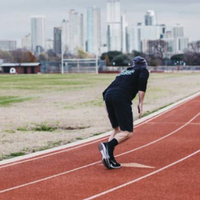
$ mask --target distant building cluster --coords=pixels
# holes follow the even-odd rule
[[[31,21],[31,33],[23,37],[21,41],[22,48],[32,51],[36,55],[51,49],[57,54],[76,54],[79,49],[95,55],[99,55],[107,51],[120,51],[124,53],[129,53],[134,50],[145,53],[149,53],[154,50],[151,47],[152,41],[159,40],[164,40],[167,44],[165,54],[169,56],[176,53],[181,53],[188,48],[189,38],[184,35],[184,26],[178,25],[171,27],[164,24],[158,24],[156,13],[152,10],[148,10],[144,16],[144,22],[137,23],[137,25],[129,26],[126,15],[126,12],[122,12],[120,0],[107,0],[107,17],[106,21],[107,27],[106,36],[107,44],[102,44],[101,19],[101,9],[95,6],[87,8],[86,25],[84,23],[84,16],[71,8],[68,14],[68,19],[63,20],[58,27],[54,27],[52,37],[52,39],[46,39],[46,17],[42,15],[35,16],[31,16],[30,23]],[[0,50],[10,51],[17,48],[16,41],[5,40],[5,41],[0,40]]]
[[[152,40],[162,40],[166,42],[167,43],[165,53],[170,56],[173,54],[178,53],[183,53],[188,47],[189,42],[189,38],[184,36],[184,27],[178,24],[175,26],[171,27],[164,24],[157,24],[157,18],[155,13],[151,10],[150,10],[146,12],[145,19],[145,23],[139,23],[135,26],[132,27],[132,39],[131,44],[133,45],[131,48],[137,51],[143,52],[146,53],[151,53],[151,48]]]

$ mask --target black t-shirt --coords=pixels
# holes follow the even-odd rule
[[[105,95],[108,94],[122,93],[123,94],[130,100],[132,101],[135,97],[137,95],[138,91],[142,91],[146,92],[148,77],[149,79],[149,71],[145,68],[147,67],[137,66],[136,64],[136,66],[129,68],[117,76],[116,78],[108,87],[103,93],[103,97],[105,98]]]

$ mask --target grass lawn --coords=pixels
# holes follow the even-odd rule
[[[107,86],[113,81],[117,74],[67,74],[63,75],[57,74],[21,75],[0,75],[0,136],[2,143],[0,150],[0,160],[46,149],[51,148],[104,133],[111,129],[102,98],[102,93]],[[159,109],[197,92],[200,91],[200,73],[162,73],[150,75],[147,92],[145,97],[144,108],[144,116],[149,114]],[[134,119],[138,118],[137,108],[138,96],[133,102],[133,109]]]

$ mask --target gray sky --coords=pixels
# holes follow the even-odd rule
[[[62,19],[68,19],[68,11],[71,9],[75,9],[79,12],[84,14],[84,18],[86,18],[87,7],[95,5],[101,8],[102,22],[102,34],[103,42],[105,42],[106,18],[106,0],[35,0],[0,0],[0,39],[10,39],[17,40],[19,45],[21,38],[30,32],[30,15],[46,15],[47,19],[47,38],[53,38],[53,27],[60,26]],[[121,0],[121,7],[122,11],[126,11],[129,24],[130,25],[136,24],[138,22],[143,22],[146,10],[153,10],[157,13],[158,24],[175,25],[178,23],[185,26],[185,35],[189,37],[192,40],[200,40],[200,21],[199,23],[200,15],[199,9],[200,7],[200,0],[132,0]]]

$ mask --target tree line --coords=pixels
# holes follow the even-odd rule
[[[190,43],[188,50],[183,51],[185,53],[172,55],[170,58],[166,56],[166,54],[168,46],[167,42],[163,40],[151,40],[149,41],[148,42],[148,52],[146,53],[135,51],[130,52],[132,53],[124,54],[119,51],[111,51],[104,53],[101,55],[101,59],[106,61],[106,65],[109,66],[128,66],[132,64],[132,60],[135,56],[139,56],[144,57],[147,61],[149,66],[153,66],[174,65],[200,65],[200,41]]]
[[[149,66],[175,65],[177,64],[194,65],[200,65],[200,41],[192,42],[189,44],[189,48],[183,53],[174,55],[169,58],[166,55],[167,50],[168,46],[167,42],[163,40],[149,40],[148,43],[148,53],[144,53],[136,51],[132,51],[131,53],[125,54],[119,51],[110,51],[102,54],[100,57],[101,60],[105,60],[107,66],[128,66],[132,65],[132,59],[137,56],[144,57],[147,61]],[[6,62],[16,63],[31,62],[51,61],[55,61],[60,62],[61,60],[61,55],[57,55],[53,50],[49,50],[36,56],[31,52],[24,49],[18,49],[11,51],[4,51],[0,50],[0,59],[2,59]],[[85,52],[81,49],[78,49],[76,55],[69,54],[65,54],[63,58],[94,58],[95,55]]]

